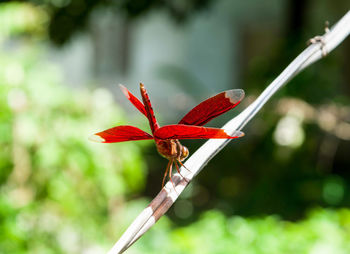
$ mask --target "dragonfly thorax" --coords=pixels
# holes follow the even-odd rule
[[[176,139],[170,139],[168,140],[157,140],[156,143],[159,154],[166,158],[170,160],[175,159],[181,161],[183,161],[189,154],[188,148],[184,146]]]

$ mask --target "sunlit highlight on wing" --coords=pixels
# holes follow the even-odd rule
[[[188,125],[176,124],[178,125],[170,125],[164,126],[160,128],[153,134],[156,139],[163,139],[161,140],[170,139],[231,139],[238,138],[244,136],[244,132],[236,131],[233,135],[229,135],[222,129]]]

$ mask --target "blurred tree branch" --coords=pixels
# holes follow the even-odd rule
[[[146,14],[155,9],[163,9],[177,22],[184,22],[190,18],[195,12],[200,11],[209,7],[212,1],[213,0],[191,0],[183,1],[147,0],[149,1],[143,0],[139,1],[129,0],[116,1],[110,0],[57,0],[59,1],[50,0],[45,2],[34,0],[2,0],[0,3],[13,2],[28,2],[33,4],[42,6],[48,10],[49,18],[49,25],[48,29],[50,40],[57,45],[63,45],[74,35],[78,32],[87,28],[88,22],[94,10],[101,8],[108,8],[120,15],[124,16],[126,20],[132,21]]]

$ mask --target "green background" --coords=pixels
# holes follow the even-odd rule
[[[133,118],[116,99],[117,87],[104,87],[93,79],[73,88],[65,83],[64,70],[48,56],[48,45],[63,47],[78,35],[89,29],[89,20],[96,11],[112,10],[127,23],[135,26],[153,12],[161,11],[180,27],[185,26],[197,15],[210,13],[216,6],[214,1],[63,1],[1,1],[0,9],[0,253],[105,253],[121,235],[130,223],[159,191],[166,161],[158,155],[152,141],[128,142],[117,144],[98,144],[87,141],[87,137],[98,130],[124,124],[134,125],[148,131],[147,123],[141,114]],[[263,109],[244,129],[245,137],[232,142],[219,153],[195,179],[165,216],[127,252],[129,253],[350,253],[350,157],[350,111],[349,88],[350,46],[348,38],[343,44],[328,56],[301,73],[271,99]],[[242,111],[305,46],[305,42],[313,35],[322,33],[323,21],[328,18],[333,25],[346,11],[346,1],[331,2],[285,1],[284,12],[280,33],[275,37],[267,30],[262,31],[257,23],[247,24],[255,28],[241,34],[246,38],[241,48],[239,63],[239,83],[234,86],[245,89],[247,97],[233,114]],[[159,77],[184,81],[192,80],[176,67],[166,66],[159,70]],[[194,98],[192,107],[200,101],[198,85],[189,83],[179,87]],[[169,114],[161,107],[154,105],[157,115],[169,123],[178,122],[177,113]],[[186,145],[193,153],[204,141],[185,141]],[[209,126],[221,126],[231,115],[214,121]],[[157,89],[148,89],[149,94],[157,96]],[[167,102],[176,101],[175,97],[168,97]],[[249,9],[243,9],[246,15],[250,15]],[[254,7],[253,1],[247,5]],[[204,98],[208,96],[204,89]]]

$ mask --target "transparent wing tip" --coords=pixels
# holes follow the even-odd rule
[[[98,135],[94,134],[95,135],[91,135],[88,139],[91,141],[100,143],[104,143],[105,141],[105,139],[104,139]]]
[[[128,98],[131,97],[129,95],[129,91],[128,90],[124,85],[120,84],[119,85],[119,86],[124,95]]]
[[[245,133],[240,131],[235,131],[232,136],[238,137],[239,138],[245,136]]]
[[[231,134],[228,130],[224,130],[226,134],[230,136],[235,138],[239,138],[245,136],[245,133],[240,131],[236,131],[232,133]]]
[[[244,90],[240,89],[233,89],[225,92],[225,97],[229,99],[232,104],[235,104],[243,100],[245,94]]]

